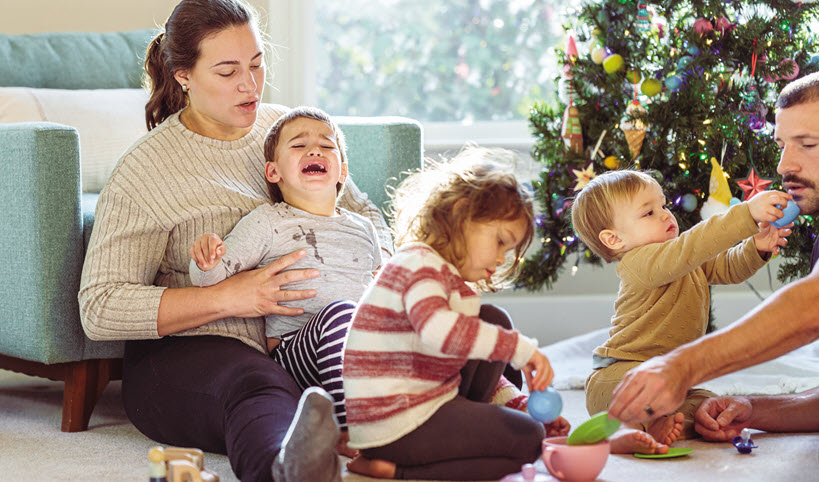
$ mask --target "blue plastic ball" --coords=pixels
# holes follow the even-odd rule
[[[782,228],[786,226],[795,220],[800,214],[800,210],[796,203],[792,200],[789,200],[786,207],[783,210],[783,217],[771,223],[774,226],[778,228]],[[778,204],[777,207],[782,208]]]
[[[729,202],[729,206],[733,206],[737,204],[741,204],[742,201],[739,199],[735,197],[732,197]]]
[[[545,390],[532,392],[529,397],[527,407],[530,415],[535,419],[543,423],[550,423],[557,419],[561,413],[563,404],[562,399],[558,391],[550,386]]]

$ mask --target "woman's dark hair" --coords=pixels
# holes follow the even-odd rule
[[[249,24],[256,28],[257,16],[253,9],[239,0],[183,0],[174,8],[165,25],[164,31],[159,33],[148,46],[144,67],[146,74],[144,85],[152,92],[146,106],[146,121],[148,130],[152,129],[171,115],[185,107],[189,100],[174,77],[175,71],[192,69],[200,55],[200,44],[203,39],[229,28]]]

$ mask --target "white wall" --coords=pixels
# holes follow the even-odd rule
[[[551,290],[534,293],[523,291],[487,295],[487,301],[498,304],[510,311],[517,326],[526,333],[537,338],[543,344],[608,326],[619,283],[611,265],[599,270],[584,265],[574,278],[567,270]],[[0,32],[7,34],[32,33],[54,31],[114,31],[150,28],[163,24],[179,0],[27,0],[3,2],[0,18]],[[296,28],[314,6],[314,0],[249,0],[250,4],[258,10],[280,58],[278,62],[270,59],[269,70],[274,78],[265,96],[268,101],[290,104],[301,101],[310,102],[305,98],[304,87],[294,79],[311,66],[299,63],[300,53],[312,47],[308,29]],[[759,299],[744,285],[717,287],[714,291],[715,315],[719,326],[723,326],[735,320],[758,303]],[[768,272],[764,269],[750,281],[764,296],[773,291],[768,282]],[[774,281],[777,264],[775,260],[771,270]],[[773,282],[773,290],[781,286],[778,282]]]

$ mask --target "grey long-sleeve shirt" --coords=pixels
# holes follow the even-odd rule
[[[223,240],[226,251],[220,262],[208,271],[201,271],[192,259],[190,263],[190,276],[194,285],[211,286],[239,272],[265,266],[284,255],[299,249],[306,249],[307,255],[287,269],[318,269],[320,278],[290,283],[286,289],[317,289],[317,297],[299,301],[279,303],[286,306],[302,307],[305,311],[301,316],[269,315],[265,317],[266,336],[280,338],[286,333],[299,329],[315,314],[331,302],[342,300],[358,302],[367,286],[373,279],[373,273],[381,264],[380,248],[373,224],[362,216],[340,208],[337,215],[330,217],[315,215],[282,202],[275,204],[263,204],[239,221],[234,228]]]

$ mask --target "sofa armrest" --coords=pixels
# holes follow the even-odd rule
[[[402,173],[422,167],[423,146],[421,126],[417,121],[402,117],[351,117],[341,116],[336,119],[347,140],[349,169],[353,180],[362,191],[367,193],[370,200],[384,212],[388,201],[387,186],[395,187],[403,177]]]
[[[0,124],[0,165],[4,166],[7,174],[0,179],[0,242],[6,254],[0,286],[0,353],[28,360],[50,364],[83,359],[121,356],[121,345],[91,345],[81,328],[77,296],[85,251],[83,245],[83,229],[80,201],[80,158],[78,134],[75,128],[47,122]]]

